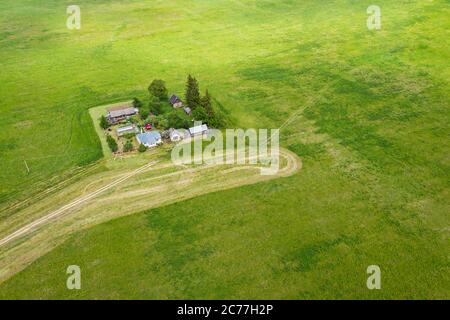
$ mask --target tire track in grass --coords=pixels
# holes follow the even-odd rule
[[[138,174],[143,172],[152,166],[158,163],[158,160],[147,164],[139,168],[96,190],[84,195],[64,206],[26,225],[0,240],[0,247],[8,243],[29,233],[38,227],[53,219],[63,216],[68,210],[81,205],[94,198],[104,192],[120,184],[130,178]],[[291,175],[302,167],[298,164],[294,156],[288,151],[284,150],[280,150],[280,156],[286,158],[287,162],[285,167],[280,169],[277,174],[278,177],[287,176]],[[204,169],[204,166],[199,168],[187,168],[181,172],[168,173],[166,176],[179,175],[179,174],[194,173]],[[241,169],[249,168],[246,166],[242,166],[238,167]],[[224,155],[213,156],[212,159],[220,157]],[[216,166],[213,164],[211,165],[206,165],[206,167]]]
[[[51,213],[38,219],[33,222],[28,224],[14,232],[8,236],[0,240],[0,247],[12,241],[13,240],[25,235],[35,229],[39,226],[50,220],[60,216],[64,214],[68,210],[75,207],[80,205],[94,198],[100,194],[118,185],[128,179],[144,171],[157,163],[156,160],[155,162],[151,162],[118,179],[99,189],[85,196],[81,197]]]

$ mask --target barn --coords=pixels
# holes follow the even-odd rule
[[[123,105],[112,107],[106,110],[108,111],[107,117],[108,121],[112,124],[115,124],[123,121],[130,117],[139,113],[138,109],[133,107],[132,104],[127,104]]]

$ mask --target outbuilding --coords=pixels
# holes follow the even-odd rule
[[[175,94],[173,95],[172,95],[169,101],[170,101],[171,105],[175,108],[179,108],[183,107],[183,103],[181,99],[177,96]]]
[[[123,121],[130,117],[139,113],[139,111],[136,107],[135,109],[132,104],[125,104],[123,105],[115,106],[107,109],[108,115],[107,113],[107,117],[108,121],[112,124],[115,124]]]
[[[192,110],[188,107],[184,107],[183,109],[186,114],[190,116],[192,115]]]
[[[200,125],[190,128],[189,127],[189,131],[191,135],[192,136],[196,136],[200,135],[205,134],[208,132],[208,128],[206,124],[202,124],[204,125]]]
[[[176,142],[182,140],[183,136],[182,135],[178,130],[172,128],[170,129],[169,130],[169,135],[170,139],[172,142]]]
[[[118,136],[120,137],[129,134],[135,134],[139,132],[138,127],[137,129],[136,125],[132,124],[133,125],[130,125],[118,128],[117,129],[116,131]]]

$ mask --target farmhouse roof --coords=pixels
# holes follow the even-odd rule
[[[133,115],[137,113],[137,111],[132,105],[128,104],[125,105],[117,106],[109,108],[107,110],[110,116],[114,118],[116,117],[120,117],[124,116]]]
[[[139,134],[137,136],[138,141],[142,144],[147,145],[154,145],[158,143],[161,139],[161,134],[157,131],[149,131],[151,132],[147,132]]]
[[[180,98],[176,95],[172,95],[170,99],[170,103],[173,105],[177,103],[182,102]]]
[[[136,126],[133,124],[134,125],[130,125],[123,127],[121,127],[117,129],[117,133],[120,133],[118,134],[125,132],[131,131],[135,131],[136,130]]]

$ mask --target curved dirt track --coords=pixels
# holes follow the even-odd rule
[[[191,198],[211,192],[233,188],[240,186],[292,175],[301,169],[302,164],[298,156],[288,150],[280,149],[280,160],[283,160],[282,165],[276,175],[263,177],[260,173],[260,167],[253,165],[241,165],[232,167],[224,165],[176,166],[170,163],[163,163],[154,161],[130,172],[117,174],[113,180],[103,180],[104,185],[86,193],[86,186],[93,182],[84,183],[79,186],[81,192],[77,199],[68,200],[68,204],[62,205],[46,212],[42,210],[47,206],[35,206],[41,213],[36,219],[19,228],[5,237],[0,242],[0,283],[24,268],[32,262],[64,241],[68,235],[80,230],[112,219],[148,209]],[[49,197],[46,202],[53,202]],[[98,209],[105,207],[103,211]],[[163,195],[158,197],[154,194]]]
[[[68,210],[80,205],[102,193],[112,188],[130,178],[144,171],[156,163],[152,162],[147,164],[142,167],[137,169],[123,177],[84,196],[62,207],[57,210],[34,221],[28,224],[4,238],[0,242],[0,247],[22,236],[31,231],[35,228],[45,223],[62,215]]]

